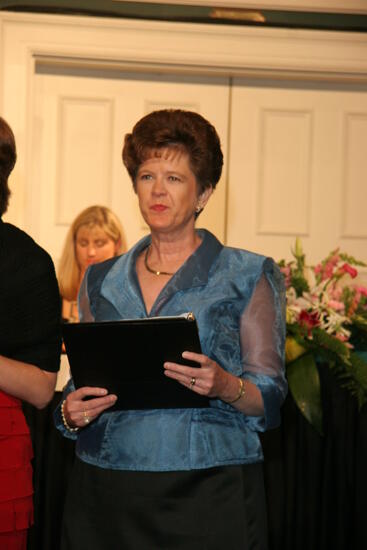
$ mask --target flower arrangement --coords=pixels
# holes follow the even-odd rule
[[[355,280],[358,274],[357,266],[367,267],[366,264],[336,249],[316,266],[307,266],[300,240],[296,239],[295,247],[292,253],[294,259],[289,262],[281,259],[279,266],[285,278],[287,302],[287,319],[286,364],[289,388],[300,410],[311,424],[322,434],[322,412],[319,374],[316,363],[325,363],[331,369],[342,385],[356,397],[360,409],[367,401],[367,361],[363,356],[367,348],[367,287],[356,284]]]

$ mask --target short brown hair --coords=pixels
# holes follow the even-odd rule
[[[141,164],[155,152],[159,154],[159,150],[170,148],[182,150],[188,154],[192,171],[195,175],[199,186],[199,195],[208,187],[215,188],[221,176],[223,160],[219,137],[213,125],[199,114],[191,111],[167,109],[153,112],[145,116],[136,123],[131,133],[125,135],[122,158],[135,187],[137,173]]]
[[[0,217],[6,212],[8,205],[10,194],[10,190],[8,186],[8,178],[14,167],[16,160],[16,147],[14,135],[10,127],[4,119],[0,116]]]

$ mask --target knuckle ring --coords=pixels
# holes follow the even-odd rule
[[[196,382],[196,378],[194,377],[192,377],[190,382],[190,386],[192,387],[194,386]]]

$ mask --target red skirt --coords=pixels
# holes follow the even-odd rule
[[[33,453],[29,429],[22,411],[21,401],[0,391],[0,534],[23,531],[33,524],[33,497],[32,468],[31,461]]]

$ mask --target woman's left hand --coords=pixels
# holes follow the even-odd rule
[[[164,363],[165,375],[168,377],[176,380],[185,386],[199,394],[207,396],[211,398],[230,399],[236,392],[238,385],[236,377],[227,372],[214,361],[205,355],[186,351],[182,354],[182,358],[197,362],[201,368],[194,368],[174,363],[168,362]]]

